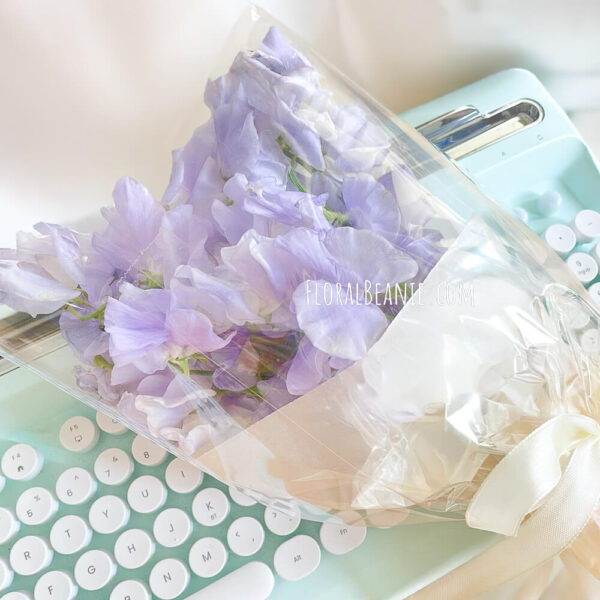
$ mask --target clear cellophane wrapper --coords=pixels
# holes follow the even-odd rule
[[[142,185],[127,179],[117,183],[114,208],[104,210],[105,226],[96,232],[72,233],[55,226],[38,226],[36,234],[20,234],[16,250],[0,253],[0,300],[17,310],[4,319],[0,342],[3,353],[220,479],[263,501],[319,521],[336,514],[350,524],[388,526],[423,519],[460,519],[479,484],[500,459],[541,423],[565,411],[598,417],[599,313],[565,263],[522,224],[489,201],[444,155],[282,28],[254,10],[237,27],[224,52],[232,67],[207,84],[206,99],[213,115],[173,157],[173,172],[162,199],[152,199]],[[52,283],[52,293],[35,295],[27,286],[31,275]]]

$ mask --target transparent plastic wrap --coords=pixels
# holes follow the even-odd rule
[[[14,310],[1,322],[1,352],[226,482],[264,501],[297,508],[307,518],[322,520],[335,513],[349,523],[385,526],[426,518],[461,518],[476,491],[499,460],[541,424],[562,413],[579,413],[598,419],[599,314],[565,264],[523,225],[493,204],[441,153],[271,20],[254,12],[238,28],[225,54],[237,52],[228,72],[207,83],[205,98],[212,115],[173,156],[172,176],[161,199],[153,199],[141,183],[124,177],[114,188],[114,208],[103,208],[104,229],[77,233],[58,225],[38,224],[35,233],[19,233],[15,250],[0,250],[0,300]]]

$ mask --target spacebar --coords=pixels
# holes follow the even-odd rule
[[[242,598],[246,600],[265,600],[272,592],[274,585],[274,577],[268,566],[261,562],[253,561],[228,574],[204,588],[185,598],[185,600],[238,600]]]

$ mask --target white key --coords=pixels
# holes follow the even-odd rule
[[[575,274],[582,283],[588,283],[595,279],[598,274],[599,269],[598,264],[594,258],[588,254],[583,252],[575,252],[568,257],[566,261],[567,265]]]
[[[107,585],[116,573],[116,565],[112,558],[107,552],[100,550],[91,550],[81,555],[75,564],[74,573],[75,579],[77,583],[82,589],[90,591],[95,591],[100,589]]]
[[[33,575],[46,568],[52,560],[53,556],[53,552],[44,539],[37,536],[26,536],[17,540],[13,545],[10,551],[10,563],[14,571],[19,574],[24,576]]]
[[[573,250],[577,241],[575,233],[571,228],[563,224],[554,224],[547,228],[544,234],[544,238],[547,244],[560,255],[564,256]]]
[[[74,416],[67,420],[62,426],[59,432],[59,439],[62,446],[66,449],[75,452],[86,452],[92,449],[98,441],[99,437],[99,433],[98,429],[91,420],[86,417],[80,416]]]
[[[0,472],[0,492],[4,489],[6,481],[6,479]]]
[[[107,495],[99,498],[91,505],[88,517],[90,525],[95,532],[102,534],[109,534],[114,533],[125,526],[129,522],[130,513],[129,509],[122,499],[113,495]]]
[[[149,591],[145,584],[138,580],[123,580],[112,590],[109,600],[151,600],[151,596]]]
[[[27,592],[19,591],[14,591],[6,594],[0,598],[0,600],[32,600],[31,596]]]
[[[192,503],[192,512],[194,517],[199,524],[206,526],[214,526],[220,524],[228,515],[230,508],[230,504],[225,494],[220,490],[216,488],[206,488],[197,493]]]
[[[583,329],[589,324],[591,316],[588,310],[583,305],[574,302],[567,304],[563,307],[562,316],[566,325],[570,329]]]
[[[143,436],[137,435],[133,441],[131,451],[134,458],[137,462],[145,466],[158,466],[167,458],[168,451],[154,443]]]
[[[202,483],[204,475],[202,471],[193,465],[179,458],[174,458],[168,465],[165,472],[165,479],[168,486],[171,490],[177,493],[183,494],[191,492],[198,488]]]
[[[227,551],[223,543],[219,539],[212,537],[206,537],[198,540],[192,545],[189,552],[188,561],[191,569],[198,577],[209,578],[215,576],[223,569],[227,561],[228,555]]]
[[[163,506],[167,498],[167,490],[164,484],[157,477],[150,475],[144,475],[135,479],[128,488],[127,497],[128,502],[132,509],[137,512],[146,514],[154,512]]]
[[[33,487],[24,491],[19,497],[16,503],[16,514],[18,519],[23,523],[27,525],[39,525],[48,521],[56,512],[58,508],[58,503],[53,494],[45,488],[39,487]]]
[[[80,467],[73,467],[66,470],[58,477],[55,488],[58,499],[65,504],[70,505],[79,505],[87,502],[93,496],[97,489],[97,482],[87,470]]]
[[[594,354],[600,352],[600,331],[597,329],[588,329],[582,333],[579,339],[582,350],[587,353]]]
[[[283,543],[278,547],[274,555],[274,566],[277,573],[284,579],[291,581],[296,581],[305,577],[311,573],[318,567],[321,557],[321,553],[319,545],[313,538],[306,535],[298,535]]]
[[[292,513],[284,512],[272,506],[265,507],[264,519],[267,527],[274,534],[282,536],[288,535],[294,532],[298,527],[301,521],[300,515],[297,511]]]
[[[117,419],[113,419],[113,418],[97,410],[96,415],[96,422],[99,428],[106,433],[113,435],[120,435],[128,431],[128,428],[124,425]]]
[[[182,562],[173,558],[168,558],[158,562],[152,569],[149,578],[149,583],[152,593],[161,600],[172,600],[181,594],[188,585],[190,577],[188,570]]]
[[[576,214],[573,224],[579,241],[584,242],[590,241],[600,236],[600,213],[594,210],[584,209]]]
[[[7,478],[20,481],[33,479],[40,472],[43,465],[43,457],[38,451],[28,444],[19,443],[14,445],[7,449],[3,455],[1,463],[2,471]]]
[[[71,600],[77,595],[77,587],[68,573],[64,571],[55,571],[48,571],[40,577],[36,583],[34,591],[35,600]]]
[[[228,529],[227,538],[228,545],[233,552],[240,556],[246,557],[255,554],[263,545],[265,536],[263,527],[254,517],[244,516],[233,521]]]
[[[160,513],[155,519],[153,527],[153,534],[158,543],[165,547],[176,547],[184,543],[192,533],[193,527],[192,522],[187,513],[178,508],[168,508]]]
[[[20,527],[20,523],[16,518],[12,511],[4,507],[0,507],[0,545],[5,543],[12,539],[18,531]]]
[[[5,589],[10,586],[12,582],[14,577],[14,573],[11,569],[6,560],[0,557],[0,591]]]
[[[244,565],[184,599],[185,600],[219,600],[243,598],[245,600],[266,600],[273,590],[275,581],[272,573],[268,566],[261,562],[253,561]]]
[[[343,555],[353,550],[362,544],[366,536],[366,527],[362,526],[350,526],[343,523],[336,519],[329,519],[322,524],[320,531],[320,539],[323,546],[328,552],[337,555]]]
[[[118,485],[127,481],[133,472],[134,466],[133,462],[129,455],[119,448],[111,448],[105,450],[97,456],[94,466],[94,472],[97,479],[102,483],[109,485]]]
[[[594,302],[597,306],[600,306],[600,283],[594,283],[588,288],[588,292],[589,292]]]
[[[114,548],[114,556],[119,565],[127,569],[136,569],[146,564],[154,554],[155,548],[154,542],[146,531],[139,529],[131,529],[124,532],[117,538]]]
[[[237,504],[244,507],[249,507],[257,504],[257,500],[256,500],[248,495],[241,489],[235,486],[229,486],[229,494],[232,499]]]
[[[50,534],[50,542],[54,550],[59,553],[65,555],[75,554],[88,546],[92,538],[92,531],[84,519],[75,515],[65,515],[57,520],[53,525]]]

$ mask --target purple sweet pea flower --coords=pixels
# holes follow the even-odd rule
[[[331,368],[329,364],[329,354],[320,350],[313,345],[308,337],[304,337],[300,342],[296,353],[291,363],[287,374],[286,383],[289,393],[295,395],[301,395],[309,391],[331,376]]]
[[[120,387],[111,385],[109,379],[110,375],[109,371],[101,367],[94,367],[84,368],[80,366],[75,366],[74,371],[77,384],[81,390],[95,394],[104,402],[110,405],[116,405],[120,399],[123,391]]]
[[[103,356],[109,351],[109,335],[99,327],[99,322],[95,319],[84,320],[67,311],[61,313],[59,321],[61,332],[66,341],[82,360],[88,363],[93,363],[96,356]],[[84,316],[94,311],[90,308],[79,313]]]

